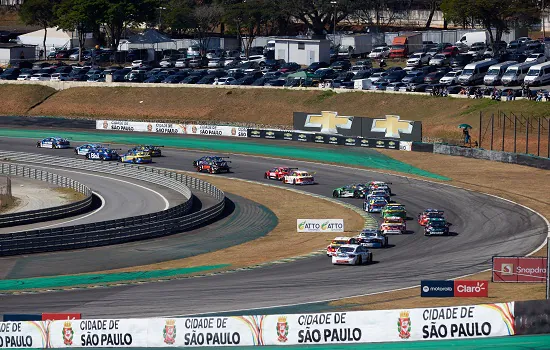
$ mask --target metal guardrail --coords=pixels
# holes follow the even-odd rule
[[[17,164],[0,163],[0,172],[5,175],[17,176],[20,177],[34,179],[50,183],[65,188],[70,188],[86,196],[84,199],[71,203],[60,206],[14,213],[0,215],[0,227],[3,227],[27,224],[49,220],[57,219],[81,213],[87,210],[92,205],[92,193],[91,189],[77,181],[61,175]]]
[[[0,256],[34,253],[94,247],[171,235],[202,224],[215,218],[223,212],[225,205],[225,193],[207,182],[171,171],[147,166],[109,162],[100,162],[78,159],[69,159],[62,157],[48,156],[19,152],[0,152],[0,160],[7,161],[45,164],[65,168],[72,168],[132,178],[164,186],[183,194],[187,199],[184,203],[160,212],[126,218],[57,228],[16,232],[0,235]],[[217,203],[213,206],[195,213],[189,213],[193,204],[192,189],[207,193],[217,199]]]

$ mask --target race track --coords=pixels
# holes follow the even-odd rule
[[[79,311],[87,317],[118,317],[176,315],[237,310],[304,303],[384,291],[418,284],[421,279],[445,279],[476,272],[489,268],[492,255],[520,255],[529,253],[541,243],[546,236],[546,224],[540,216],[521,206],[493,197],[443,185],[363,170],[293,161],[273,160],[265,158],[235,155],[231,157],[234,172],[227,176],[259,181],[282,186],[279,182],[263,180],[263,172],[274,165],[289,165],[316,172],[317,185],[300,188],[305,191],[330,196],[333,188],[349,183],[376,180],[392,182],[392,190],[396,195],[393,200],[405,204],[411,218],[427,207],[443,208],[456,236],[448,237],[424,237],[414,219],[408,222],[408,229],[415,232],[408,235],[390,237],[391,248],[374,251],[375,265],[355,267],[332,266],[329,258],[323,256],[241,272],[214,276],[132,286],[30,295],[4,296],[0,299],[0,309],[4,312]],[[192,161],[206,153],[200,152],[164,149],[165,157],[158,159],[156,164],[166,168],[192,170]],[[37,150],[32,140],[10,139],[9,148],[4,141],[0,149],[73,156],[70,150]],[[347,199],[346,202],[362,206],[362,200]],[[280,203],[291,207],[293,203]]]

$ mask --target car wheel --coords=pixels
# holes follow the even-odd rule
[[[339,195],[338,191],[333,191],[333,196],[334,198],[338,198],[339,196]]]
[[[267,179],[268,177],[268,176],[265,172],[264,174],[264,179]]]
[[[37,142],[36,147],[38,148],[42,147],[41,146],[40,142]]]
[[[296,185],[296,180],[294,179],[292,183],[294,185]]]
[[[354,198],[360,198],[361,196],[359,192],[360,191],[354,191]]]
[[[360,256],[358,256],[356,260],[356,265],[361,265],[362,263],[362,257]]]
[[[136,163],[136,159],[134,157],[132,160],[132,163],[136,164],[134,163]]]

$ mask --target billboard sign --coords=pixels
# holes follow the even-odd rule
[[[423,280],[421,283],[421,297],[454,297],[454,281],[439,280],[435,280],[431,281]]]
[[[493,282],[510,282],[543,283],[546,281],[547,267],[547,257],[493,257],[492,278]]]

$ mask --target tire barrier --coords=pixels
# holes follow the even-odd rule
[[[104,173],[135,179],[163,186],[171,189],[184,195],[187,200],[183,203],[163,211],[149,214],[120,219],[48,229],[16,232],[0,235],[0,256],[56,251],[94,247],[122,243],[171,235],[198,226],[215,218],[223,212],[225,205],[225,192],[202,180],[186,176],[173,171],[147,166],[109,162],[100,162],[78,159],[69,159],[61,157],[40,155],[20,152],[0,152],[0,161],[19,162],[45,164],[61,168],[76,168],[80,170]],[[207,193],[217,199],[216,204],[199,212],[189,213],[193,205],[193,197],[191,189]]]
[[[70,188],[84,195],[84,199],[71,203],[65,205],[35,210],[0,215],[0,227],[6,227],[33,223],[61,218],[79,214],[89,209],[92,203],[92,192],[90,188],[76,181],[61,175],[22,165],[14,164],[0,163],[0,170],[1,174],[44,181],[64,188]]]

